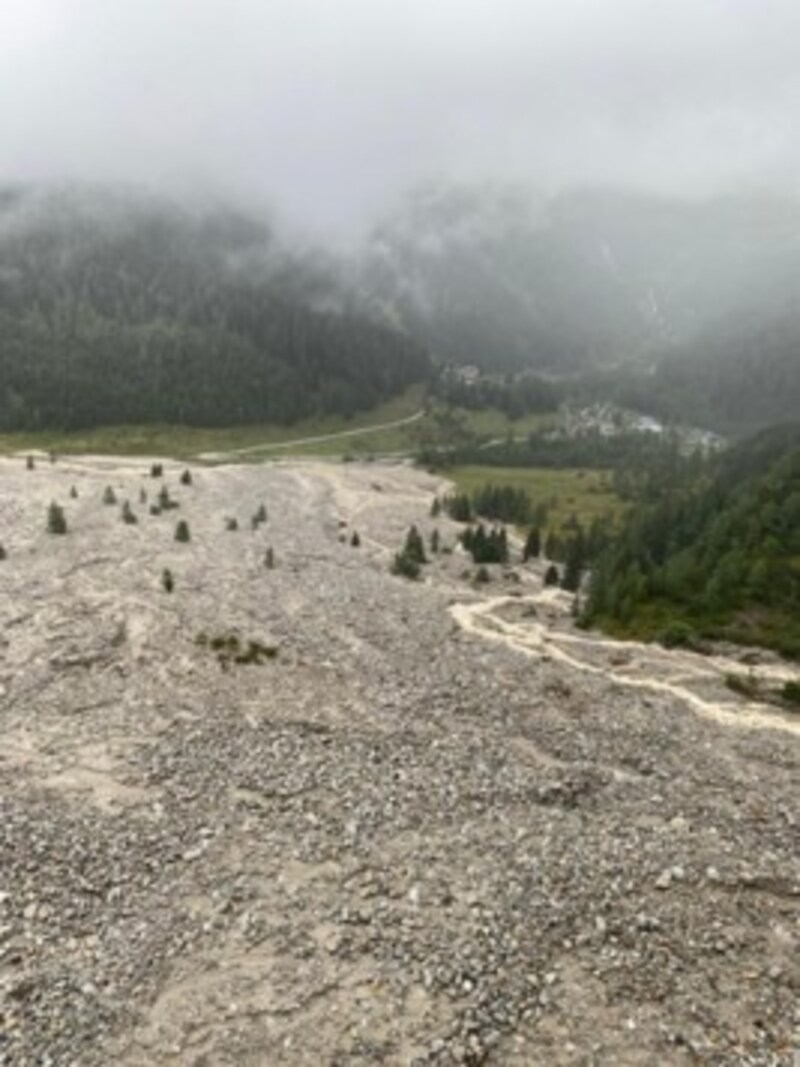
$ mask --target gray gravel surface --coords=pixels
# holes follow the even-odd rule
[[[542,577],[535,566],[478,590],[461,576],[468,564],[458,552],[438,558],[417,584],[389,575],[388,562],[411,521],[427,532],[435,479],[402,466],[303,464],[196,469],[191,487],[179,485],[180,467],[167,463],[164,477],[180,508],[154,517],[138,499],[143,488],[152,503],[159,486],[142,462],[84,459],[25,467],[19,460],[0,460],[0,638],[0,1065],[496,1064],[501,1065],[792,1065],[800,1018],[800,867],[797,806],[800,753],[796,724],[768,710],[738,724],[735,705],[718,722],[667,689],[629,686],[630,656],[599,643],[582,649],[591,671],[572,666],[538,639],[525,643],[526,619],[570,636],[563,609],[538,602]],[[258,663],[237,663],[212,646],[230,638],[278,652]],[[63,503],[71,532],[63,538],[43,532],[50,499]],[[682,677],[689,662],[653,652],[646,671]],[[130,526],[100,500],[107,484],[140,515]],[[724,687],[705,676],[697,681],[704,700],[723,699]],[[482,633],[459,624],[464,612],[483,604]],[[179,517],[191,525],[188,545],[173,540]],[[445,544],[454,542],[455,524],[437,519]],[[250,520],[263,501],[269,519],[253,531]],[[171,596],[160,587],[164,567],[175,575]],[[263,566],[267,547],[274,548],[275,569]]]

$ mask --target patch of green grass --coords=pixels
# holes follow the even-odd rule
[[[522,468],[483,466],[463,466],[449,469],[445,472],[460,491],[470,494],[488,484],[509,486],[526,491],[535,505],[544,502],[549,507],[549,526],[554,529],[560,527],[574,514],[582,524],[587,525],[597,518],[619,518],[625,507],[611,488],[609,475],[599,471],[579,469]]]
[[[706,644],[708,640],[725,640],[737,645],[769,648],[790,659],[800,660],[800,623],[779,610],[762,608],[758,611],[734,613],[687,607],[683,610],[670,601],[654,599],[638,606],[630,619],[623,621],[602,616],[592,620],[592,626],[618,638],[648,641],[660,640],[665,632],[676,625],[688,625],[698,636],[701,650],[708,651]]]
[[[339,456],[354,449],[362,451],[411,450],[414,446],[406,431],[412,431],[414,424],[385,431],[372,431],[371,427],[409,417],[422,408],[425,400],[423,386],[417,386],[367,413],[362,413],[350,419],[334,416],[304,419],[289,426],[261,425],[224,428],[203,428],[161,425],[104,427],[71,433],[51,432],[0,434],[0,454],[38,450],[70,454],[151,455],[188,459],[205,452],[225,452],[238,449],[287,444],[287,448],[265,448],[263,454],[256,451],[240,458],[258,460],[286,455],[324,455]],[[364,437],[355,436],[304,446],[290,446],[293,440],[357,430],[363,431]]]
[[[31,451],[50,451],[60,454],[83,454],[161,456],[187,460],[204,453],[226,453],[244,449],[251,450],[232,458],[242,462],[254,462],[283,457],[307,457],[364,459],[374,455],[395,454],[411,455],[418,450],[424,431],[433,424],[429,414],[408,425],[381,429],[376,427],[410,417],[425,407],[427,394],[420,384],[372,410],[347,419],[340,416],[306,418],[290,425],[267,424],[224,428],[210,428],[162,425],[111,426],[76,432],[48,432],[0,434],[0,454]],[[525,438],[530,432],[549,427],[557,416],[551,414],[527,416],[518,420],[510,420],[500,411],[488,409],[480,411],[458,410],[466,426],[482,439]],[[346,432],[344,437],[298,444],[292,442]]]

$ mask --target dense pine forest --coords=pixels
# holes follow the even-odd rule
[[[74,429],[118,423],[169,423],[210,426],[291,421],[320,412],[345,415],[372,407],[429,375],[429,359],[423,347],[396,331],[353,312],[321,258],[285,255],[267,227],[230,210],[188,211],[157,199],[102,191],[46,193],[8,189],[0,198],[0,431],[27,429]]]
[[[659,503],[635,510],[622,533],[595,563],[584,621],[605,626],[619,633],[661,638],[672,643],[701,644],[703,638],[725,638],[736,642],[768,645],[791,657],[800,658],[800,424],[767,431],[720,456],[716,471],[699,479],[691,490],[683,483],[665,487]]]

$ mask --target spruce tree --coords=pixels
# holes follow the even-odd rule
[[[419,577],[421,568],[419,562],[404,551],[395,554],[391,567],[391,573],[395,575],[404,577],[413,580]]]
[[[441,503],[437,495],[434,499],[431,506],[430,515],[435,518],[439,516],[441,512]]]
[[[162,586],[165,592],[172,593],[174,588],[174,579],[171,570],[166,568],[162,571],[161,580]]]
[[[403,550],[403,554],[418,564],[425,564],[427,560],[425,552],[423,540],[416,525],[412,525],[408,532]]]
[[[274,569],[275,565],[275,557],[273,548],[271,546],[266,549],[264,564],[267,569]]]
[[[26,461],[26,466],[28,470],[35,470],[35,461],[33,456],[29,455]]]
[[[541,551],[541,543],[540,532],[537,527],[532,527],[527,536],[523,553],[523,562],[527,562],[532,559],[538,559]]]
[[[0,562],[7,560],[7,551],[1,543],[0,545]]]
[[[432,554],[438,554],[440,550],[440,536],[438,528],[434,528],[430,536],[430,546]]]
[[[190,541],[190,532],[188,523],[184,520],[180,520],[177,524],[174,537],[177,542],[186,543]]]
[[[104,505],[109,506],[115,505],[117,502],[116,494],[111,486],[107,486],[103,494],[102,500]]]
[[[57,535],[63,535],[67,533],[67,523],[63,508],[54,501],[49,506],[47,516],[47,531],[52,534]]]
[[[131,507],[130,503],[126,500],[123,504],[121,514],[122,521],[126,524],[133,525],[138,523],[138,519]]]
[[[350,543],[352,547],[360,547],[361,541],[360,537],[357,531],[354,531],[352,535]]]
[[[554,586],[559,584],[560,578],[560,574],[557,566],[550,564],[547,569],[544,576],[544,584],[547,586]]]
[[[191,472],[189,469],[185,469],[180,476],[180,480],[181,484],[187,486],[191,485],[193,481]]]

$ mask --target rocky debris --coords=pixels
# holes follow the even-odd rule
[[[796,736],[776,729],[736,730],[702,718],[667,692],[625,689],[610,676],[586,673],[454,626],[448,607],[481,596],[458,580],[459,561],[445,555],[426,567],[424,583],[391,577],[387,565],[412,522],[426,535],[434,480],[407,468],[381,467],[381,492],[374,491],[375,466],[297,464],[204,470],[189,490],[178,483],[179,468],[164,464],[164,478],[192,527],[191,545],[175,547],[166,517],[127,527],[98,502],[108,480],[132,500],[149,478],[149,463],[94,466],[65,458],[32,481],[0,461],[0,496],[17,506],[0,512],[0,540],[14,547],[0,581],[0,1064],[181,1064],[696,1064],[765,1067],[791,1063],[800,991],[800,874],[796,798],[800,760]],[[263,568],[266,528],[232,539],[223,517],[252,510],[265,501],[278,565]],[[53,497],[67,500],[70,535],[54,544],[42,531],[42,508]],[[265,649],[280,649],[256,669],[234,665],[251,637]],[[534,627],[545,615],[523,603],[497,619]],[[339,543],[339,523],[358,524],[361,552]],[[176,572],[175,592],[166,598],[157,584],[164,565]],[[219,670],[218,651],[232,654],[230,670]],[[438,519],[444,538],[452,542],[454,526]],[[66,496],[79,472],[80,498]]]

